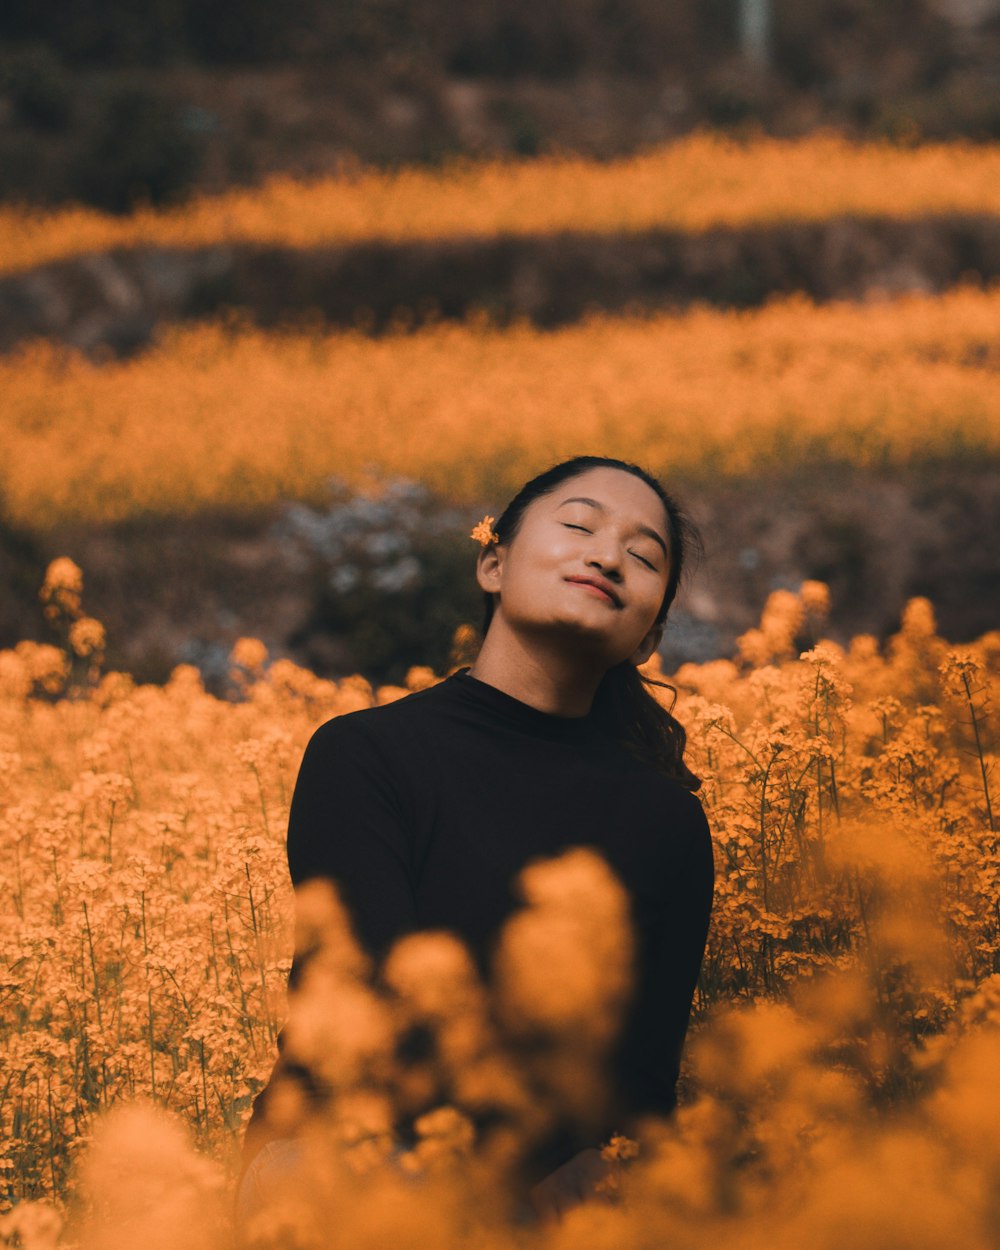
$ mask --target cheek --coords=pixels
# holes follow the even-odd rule
[[[509,565],[503,580],[501,595],[508,615],[513,613],[520,617],[532,615],[546,597],[547,578],[544,570],[540,570],[536,561],[520,560]]]
[[[651,594],[644,594],[636,604],[637,614],[641,620],[645,622],[645,629],[651,628],[656,622],[663,599],[664,589],[659,589]]]
[[[551,620],[573,609],[573,600],[567,593],[567,585],[562,578],[573,569],[572,552],[567,552],[563,544],[556,542],[547,542],[522,553],[521,559],[509,563],[504,577],[502,595],[506,613],[509,618],[527,621]]]
[[[579,543],[574,544],[571,531],[551,530],[540,534],[526,534],[520,550],[514,554],[508,565],[507,580],[518,587],[533,588],[537,594],[557,585],[560,577],[573,570],[579,562]]]

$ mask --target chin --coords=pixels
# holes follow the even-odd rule
[[[553,628],[580,638],[602,639],[607,642],[607,629],[593,620],[583,616],[574,616],[561,617],[551,624]]]
[[[590,614],[561,613],[542,619],[521,619],[511,624],[528,635],[553,637],[564,643],[567,649],[579,653],[581,657],[597,660],[608,667],[620,662],[612,640],[608,634],[607,624],[596,621]]]
[[[577,621],[567,621],[559,625],[554,631],[564,639],[567,650],[578,652],[580,656],[597,661],[609,668],[621,661],[606,633],[589,622]]]

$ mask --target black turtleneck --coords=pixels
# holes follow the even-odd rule
[[[540,711],[461,670],[439,683],[391,703],[334,717],[316,729],[305,750],[292,799],[288,830],[288,862],[294,886],[314,877],[332,878],[347,905],[357,938],[378,964],[396,938],[414,930],[447,929],[462,939],[487,976],[494,942],[505,919],[523,903],[513,890],[517,873],[532,859],[553,856],[574,845],[599,850],[629,893],[637,945],[636,980],[632,1000],[613,1060],[613,1126],[627,1132],[632,1117],[646,1112],[665,1115],[673,1109],[681,1051],[709,923],[714,877],[710,833],[701,805],[692,793],[640,762],[603,732],[592,716],[564,717]],[[588,1144],[567,1131],[538,1154],[528,1171],[539,1178]],[[266,1088],[256,1101],[244,1160],[266,1140]]]

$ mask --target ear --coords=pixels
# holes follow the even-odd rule
[[[658,647],[663,635],[665,623],[661,621],[656,623],[652,626],[631,656],[630,661],[633,665],[638,666],[646,662]]]
[[[491,543],[481,550],[477,558],[476,575],[478,583],[481,589],[489,593],[499,593],[503,562],[503,551],[499,543]]]

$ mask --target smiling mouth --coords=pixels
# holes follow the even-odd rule
[[[579,586],[599,596],[608,604],[616,608],[620,608],[621,604],[613,595],[593,583],[579,579],[571,579],[566,579],[571,583]]]

